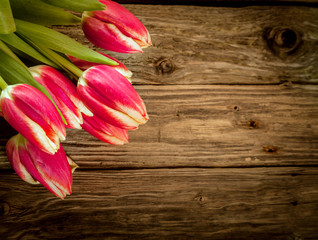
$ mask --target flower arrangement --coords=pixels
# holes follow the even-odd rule
[[[76,1],[64,0],[2,0],[0,8],[0,114],[19,133],[11,138],[6,145],[7,156],[13,168],[20,178],[29,183],[34,184],[40,183],[55,195],[63,199],[67,195],[72,194],[72,174],[77,166],[65,153],[61,143],[66,137],[66,128],[83,129],[100,140],[110,144],[121,145],[128,142],[128,130],[137,129],[140,124],[145,124],[149,119],[144,102],[135,90],[131,83],[132,73],[118,60],[106,54],[94,51],[63,34],[47,27],[53,25],[62,25],[81,24],[84,33],[88,40],[97,46],[106,50],[123,53],[136,53],[151,45],[150,35],[142,23],[130,12],[118,3],[108,0],[80,0]],[[82,17],[75,16],[72,12],[80,12]]]

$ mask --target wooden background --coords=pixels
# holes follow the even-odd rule
[[[180,5],[155,5],[167,1],[120,1],[146,4],[130,4],[124,5],[141,20],[152,34],[153,46],[136,55],[112,54],[125,63],[134,74],[133,83],[145,102],[150,116],[150,121],[136,131],[130,131],[130,143],[123,146],[113,146],[103,143],[81,130],[69,130],[67,139],[63,144],[66,151],[81,167],[74,173],[73,194],[62,201],[51,194],[44,187],[28,185],[18,178],[5,157],[5,143],[15,133],[1,118],[0,141],[0,239],[243,239],[278,239],[295,240],[318,239],[318,26],[318,12],[315,1],[283,1],[271,2],[271,7],[260,1],[227,1],[227,7],[221,1],[198,1],[197,4],[210,6],[192,6],[193,1],[177,1]],[[84,37],[79,27],[57,27],[60,31],[93,48]]]

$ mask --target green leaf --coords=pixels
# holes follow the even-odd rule
[[[0,34],[0,39],[9,45],[19,50],[28,55],[41,62],[51,66],[56,67],[56,65],[51,61],[45,57],[27,43],[20,38],[14,33],[10,33],[12,34]]]
[[[16,61],[20,63],[22,65],[26,67],[22,61],[17,57],[7,45],[0,40],[0,49],[5,53]]]
[[[16,29],[16,28],[12,13],[9,0],[0,0],[0,34],[6,34],[14,32]]]
[[[8,84],[12,84],[25,83],[33,86],[40,90],[44,93],[48,93],[47,92],[44,87],[37,82],[25,66],[23,66],[11,57],[7,55],[7,54],[0,50],[0,60],[1,58],[0,67],[0,74]]]
[[[80,18],[68,12],[61,8],[56,7],[46,3],[39,0],[10,0],[11,5],[14,18],[16,18],[42,25],[64,25],[75,24],[80,23]]]
[[[36,88],[46,95],[52,102],[53,103],[60,114],[64,122],[65,123],[66,123],[65,119],[60,111],[57,107],[52,98],[46,89],[40,84],[35,80],[27,68],[2,51],[0,49],[0,75],[5,81],[9,85],[22,83],[30,85]]]
[[[47,58],[48,57],[58,65],[59,65],[62,69],[75,77],[80,78],[83,73],[84,72],[77,67],[68,59],[67,59],[65,55],[61,55],[52,50],[47,48],[43,46],[38,46],[41,51],[46,54]]]
[[[106,6],[98,1],[99,0],[78,0],[74,1],[70,0],[58,0],[60,1],[54,0],[43,0],[43,1],[52,5],[56,6],[70,10],[81,12],[86,11],[90,11],[105,10],[106,8]]]
[[[8,85],[2,77],[0,75],[0,94],[2,89],[3,91]],[[1,113],[1,108],[0,111]]]
[[[83,45],[63,34],[51,29],[39,25],[16,19],[17,33],[25,38],[28,38],[36,44],[45,46],[50,49],[82,59],[87,61],[92,62],[110,65],[119,65],[116,62],[106,57]]]

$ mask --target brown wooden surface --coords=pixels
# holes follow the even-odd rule
[[[289,5],[305,5],[307,4],[315,6],[318,2],[317,0],[169,0],[171,1],[163,0],[116,0],[116,2],[123,4],[128,4],[126,3],[135,4],[154,4],[169,5],[173,4],[186,5],[193,5],[216,6],[233,6],[237,7],[253,5],[275,5],[280,4],[280,5],[284,4]]]
[[[274,84],[287,82],[302,83],[312,83],[317,84],[318,72],[317,54],[318,50],[317,41],[318,8],[298,7],[249,7],[236,9],[230,8],[202,7],[189,6],[185,7],[177,6],[127,5],[128,9],[137,15],[148,26],[153,42],[153,47],[145,49],[143,54],[130,55],[112,54],[127,64],[134,74],[133,83],[138,84],[261,84]],[[84,36],[80,27],[71,30],[67,27],[56,28],[62,32],[68,34],[72,37],[93,47]],[[280,33],[293,36],[283,40]]]
[[[4,198],[1,234],[4,238],[23,239],[65,239],[204,239],[318,239],[317,231],[318,215],[313,213],[318,211],[318,172],[316,168],[283,167],[271,168],[239,169],[235,168],[215,169],[166,169],[103,171],[79,171],[74,176],[74,194],[63,201],[54,198],[40,186],[32,186],[24,183],[11,174],[2,174],[0,181]]]
[[[318,90],[318,59],[318,8],[291,6],[227,8],[211,7],[137,5],[125,6],[138,16],[150,31],[154,46],[137,55],[112,54],[127,65],[134,73],[133,83],[147,105],[150,121],[139,129],[130,133],[130,143],[123,146],[111,146],[101,142],[81,130],[69,130],[67,139],[63,144],[66,151],[81,167],[74,173],[73,194],[62,201],[56,198],[41,186],[31,186],[20,180],[12,170],[5,156],[5,142],[14,132],[4,121],[0,120],[0,204],[1,210],[0,239],[284,239],[289,240],[318,239]],[[58,27],[59,30],[90,46],[77,27]]]

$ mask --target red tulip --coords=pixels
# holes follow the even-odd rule
[[[42,151],[21,135],[19,134],[11,138],[10,138],[6,146],[7,156],[12,166],[20,178],[29,183],[34,184],[40,183],[55,195],[63,199],[66,195],[70,195],[72,192],[72,173],[71,168],[63,148],[60,146],[59,150],[53,155],[48,154]]]
[[[127,79],[111,67],[104,65],[98,65],[88,69],[83,73],[78,82],[77,90],[81,98],[85,104],[97,117],[106,122],[117,127],[123,128],[128,130],[137,128],[139,124],[145,124],[149,118],[143,101],[133,87],[127,80]]]
[[[26,84],[17,84],[15,85],[11,85],[7,87],[1,92],[0,103],[0,107],[2,114],[9,124],[19,132],[33,144],[42,150],[50,154],[57,152],[60,146],[60,140],[64,140],[66,136],[65,126],[60,116],[52,102],[40,91],[33,87]]]
[[[103,53],[99,52],[101,54],[117,62],[119,64],[117,65],[109,66],[116,70],[124,76],[130,81],[130,79],[132,76],[132,72],[128,70],[126,66],[118,60],[113,57]],[[68,58],[79,68],[84,71],[91,67],[98,65],[102,65],[96,63],[90,62],[68,55]]]
[[[86,36],[90,42],[99,47],[107,50],[124,53],[131,53],[142,52],[142,48],[146,48],[152,44],[149,33],[145,27],[134,15],[121,5],[115,2],[107,0],[98,0],[107,6],[106,10],[89,12],[84,12],[82,16],[82,28]]]
[[[101,120],[95,116],[91,117],[89,117],[83,114],[83,117],[84,121],[82,127],[83,129],[92,135],[100,140],[110,144],[118,145],[122,145],[126,143],[128,143],[128,131],[124,129],[113,126]]]
[[[88,110],[80,99],[77,92],[75,85],[64,75],[57,70],[49,66],[44,65],[40,65],[29,68],[29,69],[35,80],[45,87],[52,97],[54,101],[62,113],[68,123],[66,127],[69,128],[74,128],[81,129],[81,124],[83,123],[82,112],[88,115],[92,115],[92,113]]]

